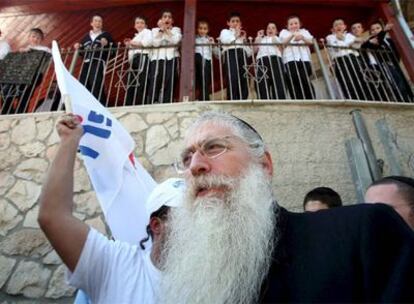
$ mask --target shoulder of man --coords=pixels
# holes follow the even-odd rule
[[[107,39],[109,42],[113,42],[113,39],[110,33],[106,31],[103,31],[99,36],[99,37],[103,37]]]

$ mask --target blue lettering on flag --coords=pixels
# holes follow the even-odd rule
[[[84,130],[84,133],[90,133],[98,137],[104,138],[106,139],[110,137],[111,131],[100,128],[93,126],[89,125],[85,125],[83,126]]]
[[[80,144],[79,148],[82,155],[88,156],[94,159],[96,159],[99,155],[100,154],[96,151],[88,147],[81,145]]]
[[[83,125],[84,133],[88,133],[103,139],[108,139],[111,134],[111,130],[103,128],[88,124]],[[105,122],[106,127],[112,127],[112,120],[105,117],[105,116],[94,111],[90,111],[87,119],[91,122],[97,124],[103,124],[106,118],[106,124]],[[80,145],[80,150],[83,155],[88,156],[95,159],[99,156],[99,152],[89,147]]]

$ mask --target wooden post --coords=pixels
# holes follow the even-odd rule
[[[181,58],[180,81],[180,94],[179,101],[190,101],[194,100],[194,62],[195,40],[195,32],[196,12],[196,8],[197,0],[186,0],[185,3],[184,14],[184,18],[183,37],[181,47]]]
[[[414,82],[414,51],[411,45],[403,31],[398,21],[392,8],[386,3],[381,3],[380,6],[381,10],[385,17],[386,21],[393,24],[393,28],[390,32],[392,38],[396,44],[402,60],[412,82]]]

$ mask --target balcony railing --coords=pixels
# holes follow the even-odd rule
[[[329,64],[331,76],[335,81],[336,91],[336,97],[343,99],[370,100],[377,101],[400,102],[414,102],[412,89],[403,72],[399,63],[399,59],[395,57],[394,53],[390,51],[380,49],[378,50],[347,48],[335,46],[325,45],[324,48]]]
[[[383,50],[354,49],[326,45],[322,42],[320,46],[315,40],[312,45],[296,44],[259,44],[250,39],[247,44],[196,44],[194,83],[195,100],[241,100],[252,99],[269,100],[292,99],[296,100],[329,99],[350,99],[360,101],[413,102],[413,92],[394,54]],[[179,46],[166,46],[146,48],[127,48],[118,43],[109,47],[83,50],[65,49],[61,50],[63,61],[70,71],[104,106],[111,107],[178,102],[178,86],[180,73],[187,73],[179,70]],[[61,98],[54,73],[53,64],[49,57],[45,57],[33,77],[27,83],[0,83],[1,113],[7,114],[62,110]]]

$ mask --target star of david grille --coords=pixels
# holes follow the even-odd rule
[[[122,89],[127,90],[127,88],[131,87],[135,88],[140,86],[139,78],[140,72],[140,70],[120,70],[122,71],[117,71],[118,81],[115,85],[116,89],[117,88],[121,87]],[[128,77],[132,77],[130,79],[129,85],[128,82]]]
[[[374,88],[378,88],[382,82],[380,75],[381,77],[381,75],[379,71],[373,69],[367,68],[362,71],[364,81],[372,84],[376,87]]]
[[[243,66],[244,71],[243,77],[248,78],[252,78],[255,82],[260,82],[270,77],[266,74],[268,70],[266,66],[255,63],[251,63],[253,64]],[[251,72],[253,69],[254,73]]]

